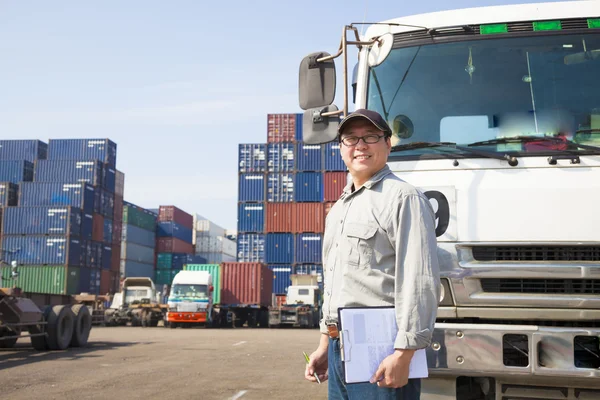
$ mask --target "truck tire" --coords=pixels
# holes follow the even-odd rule
[[[86,347],[92,326],[92,319],[88,307],[82,304],[78,304],[71,307],[71,310],[75,317],[74,320],[74,324],[72,338],[70,343],[72,347]]]
[[[4,336],[9,336],[20,335],[20,330],[16,331],[14,331],[9,329],[0,334],[0,349],[1,348],[13,348],[16,343],[18,339],[19,338],[7,339],[1,339]]]
[[[74,317],[70,308],[63,305],[56,305],[58,306],[53,306],[48,315],[47,334],[48,334],[47,343],[50,350],[64,350],[69,347],[73,335]]]

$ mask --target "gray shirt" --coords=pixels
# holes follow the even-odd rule
[[[418,349],[427,347],[431,342],[440,294],[440,285],[435,228],[435,216],[431,205],[426,197],[414,187],[399,178],[386,166],[378,172],[357,191],[352,192],[352,182],[348,184],[340,198],[331,209],[326,219],[323,249],[324,279],[323,314],[320,327],[322,333],[327,333],[326,322],[338,322],[338,307],[375,306],[395,306],[398,331],[395,343],[396,349]]]

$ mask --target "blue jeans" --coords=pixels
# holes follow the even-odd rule
[[[420,388],[421,384],[420,379],[411,379],[406,386],[398,389],[384,388],[379,387],[375,384],[368,383],[346,384],[344,381],[339,340],[329,339],[328,358],[328,376],[328,400],[369,400],[373,399],[382,400],[420,400]]]

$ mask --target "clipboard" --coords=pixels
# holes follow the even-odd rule
[[[369,382],[381,363],[386,357],[394,352],[394,344],[397,334],[397,328],[395,308],[391,306],[381,307],[343,307],[338,309],[338,317],[340,341],[340,347],[344,378],[345,384],[362,383]],[[428,378],[428,371],[426,353],[426,349],[420,349],[415,352],[410,364],[409,379]]]

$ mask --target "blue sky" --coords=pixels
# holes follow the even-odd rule
[[[31,2],[1,0],[0,8],[0,139],[31,139],[107,137],[118,143],[117,168],[126,174],[125,199],[148,208],[172,203],[187,211],[199,213],[228,229],[235,229],[237,218],[237,165],[238,143],[266,143],[266,114],[300,112],[297,99],[297,76],[299,63],[305,54],[322,50],[335,52],[339,44],[342,27],[350,22],[377,21],[414,14],[454,8],[519,3],[524,1],[471,0],[404,2],[383,0],[305,1],[142,1],[44,1]]]

